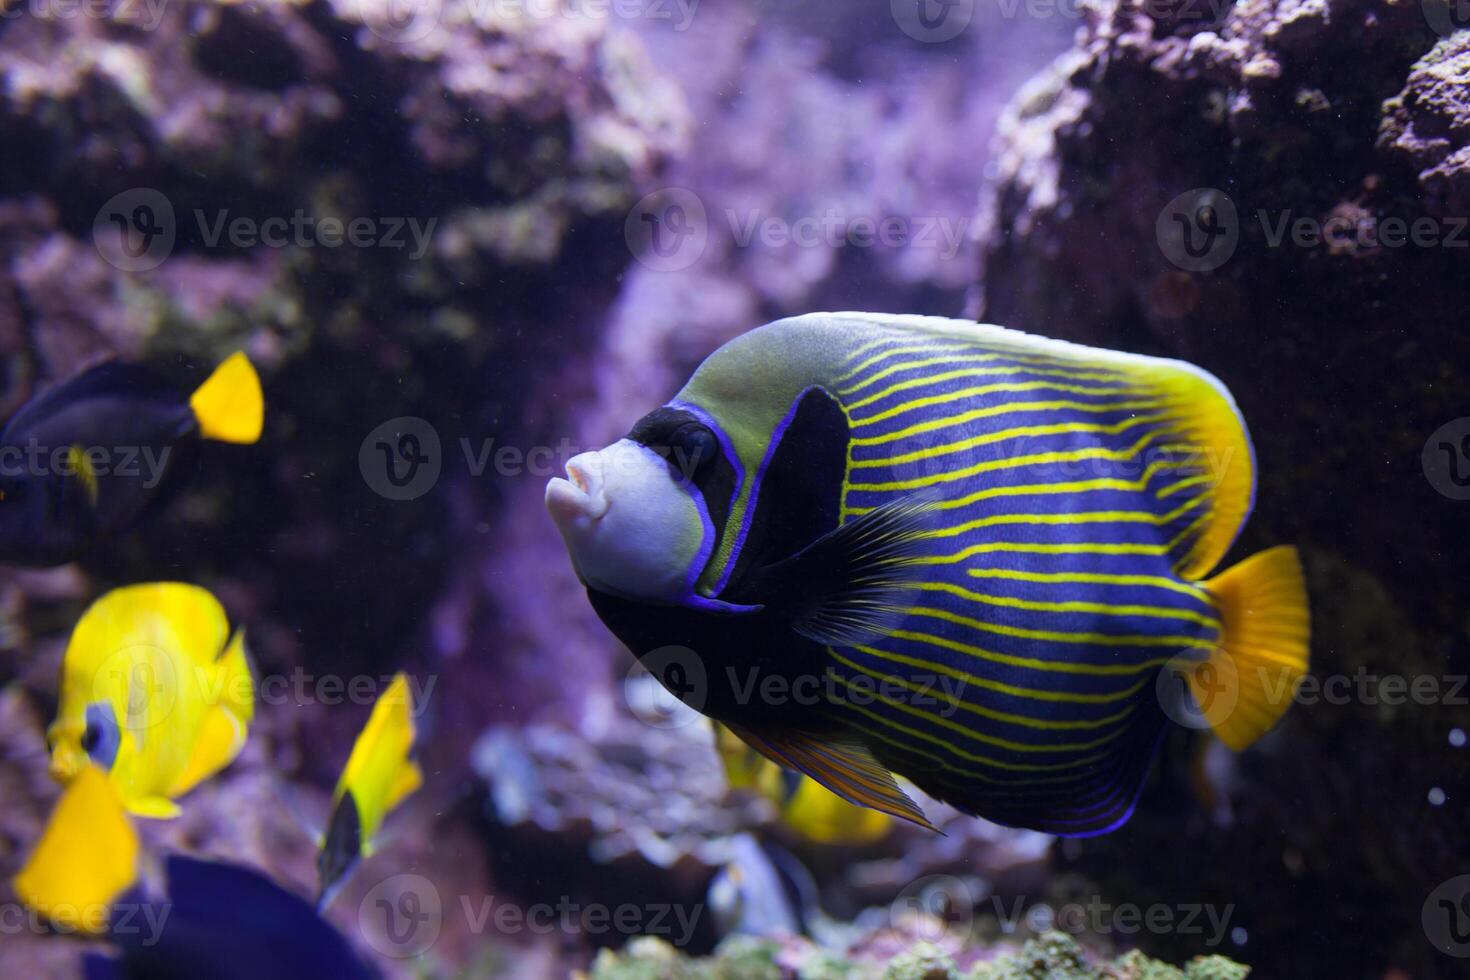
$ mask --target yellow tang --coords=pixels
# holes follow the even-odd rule
[[[358,737],[334,792],[332,817],[318,860],[323,905],[329,900],[330,890],[360,857],[371,856],[379,829],[387,815],[423,783],[421,768],[410,758],[415,742],[414,706],[406,675],[399,672],[375,705],[367,724]]]
[[[97,766],[86,765],[76,774],[61,797],[38,844],[22,870],[14,877],[13,886],[19,901],[44,916],[59,930],[99,934],[107,928],[109,904],[137,880],[138,838],[127,817],[115,786]]]
[[[180,812],[175,800],[234,760],[245,743],[254,710],[253,686],[241,629],[232,635],[224,609],[206,589],[179,583],[152,583],[119,588],[98,599],[78,621],[63,659],[59,711],[48,731],[52,777],[67,784],[91,762],[109,774],[128,812],[144,817],[171,818]]]

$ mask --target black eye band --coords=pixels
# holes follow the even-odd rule
[[[717,534],[723,534],[736,484],[736,474],[732,460],[728,459],[714,430],[691,412],[666,406],[652,411],[636,423],[628,434],[628,438],[650,449],[665,460],[675,481],[691,487],[701,495]]]
[[[670,441],[670,454],[667,461],[683,474],[690,477],[714,462],[719,452],[718,442],[714,434],[702,424],[694,423],[682,427],[674,433]]]

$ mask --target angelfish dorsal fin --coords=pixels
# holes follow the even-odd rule
[[[932,493],[915,493],[877,508],[830,531],[793,556],[756,571],[741,591],[741,600],[759,603],[790,622],[791,628],[800,635],[823,645],[850,646],[889,631],[902,613],[900,599],[923,567],[913,563],[919,534],[931,515]]]
[[[899,786],[890,771],[876,760],[867,748],[855,742],[842,740],[826,740],[814,735],[798,732],[759,732],[743,726],[726,723],[728,728],[753,748],[778,765],[805,774],[838,796],[856,805],[870,808],[938,832],[919,807]]]

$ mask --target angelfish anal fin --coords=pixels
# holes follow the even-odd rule
[[[779,766],[805,774],[848,802],[875,810],[937,832],[920,807],[900,788],[891,772],[874,758],[867,748],[855,742],[821,737],[809,733],[764,731],[759,733],[741,725],[725,723],[728,728],[753,748]]]
[[[911,561],[917,554],[919,536],[931,520],[936,493],[928,490],[917,492],[856,517],[825,534],[793,556],[759,569],[739,591],[741,600],[759,603],[788,621],[795,632],[822,645],[851,646],[888,633],[902,616],[902,597],[925,567]]]

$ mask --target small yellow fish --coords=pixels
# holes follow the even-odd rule
[[[334,792],[332,816],[318,859],[323,905],[328,899],[330,891],[360,857],[372,856],[379,829],[389,813],[423,784],[422,770],[410,757],[415,741],[414,707],[406,675],[399,672],[375,705],[367,724],[358,737]]]
[[[12,882],[18,900],[49,920],[59,930],[101,934],[107,927],[110,903],[136,881],[139,843],[115,786],[99,768],[87,764],[73,777],[53,811],[45,831],[25,865]]]
[[[715,724],[716,746],[724,765],[727,782],[732,788],[751,790],[770,800],[777,808],[783,823],[804,839],[817,844],[860,846],[876,842],[888,834],[892,825],[891,817],[881,812],[847,802],[814,780],[778,766],[749,746],[726,727]]]
[[[180,812],[175,800],[234,760],[245,743],[254,711],[253,683],[245,651],[243,629],[232,633],[223,607],[207,590],[182,583],[152,583],[115,589],[92,604],[75,627],[62,664],[59,713],[48,730],[52,777],[68,784],[91,762],[108,773],[128,812],[144,817],[172,818]]]

